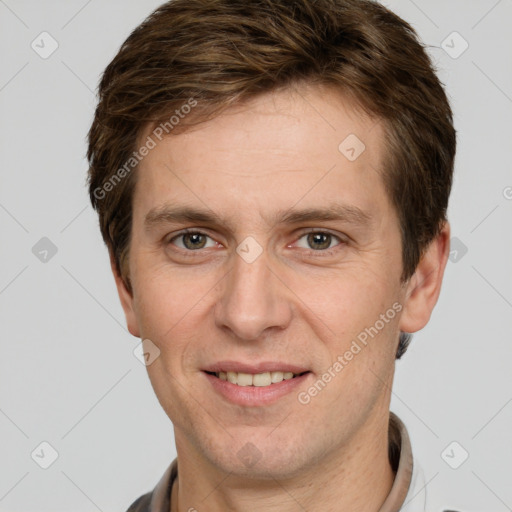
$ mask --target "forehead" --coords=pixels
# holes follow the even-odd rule
[[[265,94],[229,108],[217,117],[180,132],[159,138],[147,127],[141,139],[152,137],[157,144],[139,164],[134,204],[148,212],[169,203],[184,203],[218,211],[228,208],[237,208],[241,216],[257,211],[268,218],[273,216],[272,209],[281,210],[300,202],[302,207],[312,208],[321,203],[341,203],[371,213],[378,204],[378,197],[384,194],[381,175],[385,153],[382,123],[369,117],[337,91],[328,87],[311,86],[298,89],[287,89]]]

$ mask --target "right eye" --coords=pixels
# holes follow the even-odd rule
[[[200,249],[211,247],[215,247],[216,242],[212,239],[207,234],[197,231],[187,231],[179,234],[170,239],[168,243],[175,245],[181,249],[189,251],[196,251]],[[207,239],[211,239],[211,244],[207,246]],[[176,242],[179,241],[180,243]]]

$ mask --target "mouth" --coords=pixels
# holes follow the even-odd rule
[[[250,366],[237,363],[224,363],[203,370],[203,374],[209,383],[214,393],[231,404],[246,407],[258,407],[269,406],[296,394],[298,390],[306,386],[312,379],[313,373],[300,367],[275,363],[255,365]],[[245,366],[244,371],[232,371],[241,367]]]
[[[254,374],[241,372],[227,371],[222,371],[214,372],[206,371],[206,373],[223,381],[226,381],[239,386],[245,387],[249,386],[256,387],[263,387],[270,386],[281,383],[285,380],[290,380],[304,375],[311,372],[307,371],[296,373],[285,371],[270,371]]]

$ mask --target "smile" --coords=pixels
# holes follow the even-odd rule
[[[306,386],[313,375],[309,370],[300,373],[286,372],[276,370],[258,373],[249,373],[229,371],[202,371],[203,375],[207,378],[213,392],[218,396],[232,404],[248,407],[258,407],[271,405],[288,396],[295,397],[298,390]]]
[[[284,380],[288,380],[302,375],[307,372],[298,373],[278,371],[266,372],[254,374],[239,372],[234,372],[230,371],[226,372],[221,371],[219,372],[207,372],[224,381],[226,381],[239,386],[249,386],[262,387],[280,383]]]

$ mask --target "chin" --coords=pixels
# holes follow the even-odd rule
[[[237,435],[235,440],[227,435],[225,447],[216,445],[213,452],[209,446],[208,453],[203,453],[214,466],[229,474],[247,478],[262,480],[284,480],[298,476],[316,459],[320,460],[323,456],[318,453],[317,457],[309,450],[305,449],[305,444],[302,440],[298,442],[293,435],[289,435],[286,443],[283,439],[275,440],[269,438],[269,429],[264,429],[259,436],[254,434],[245,436]]]

